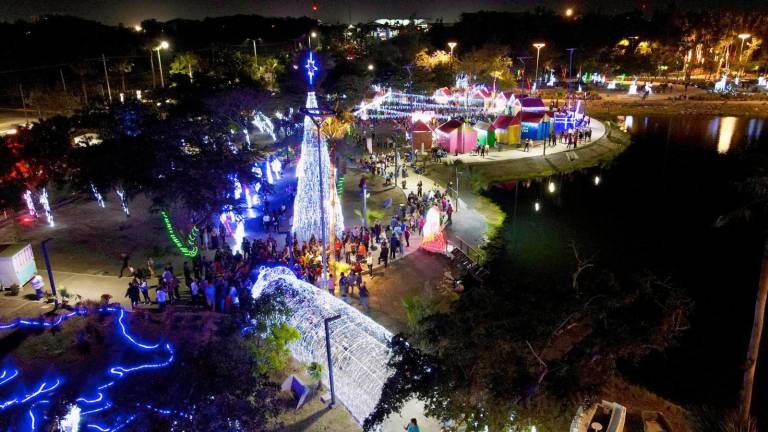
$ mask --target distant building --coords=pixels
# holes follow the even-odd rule
[[[425,19],[388,19],[382,18],[374,21],[371,36],[381,40],[387,40],[392,38],[401,33],[401,31],[411,30],[425,32],[429,30],[429,25]]]

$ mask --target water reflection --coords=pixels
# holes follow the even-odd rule
[[[737,118],[735,117],[723,117],[722,122],[720,126],[718,138],[717,149],[718,153],[723,154],[727,153],[729,151],[735,130]]]
[[[733,116],[729,117],[693,116],[679,117],[638,116],[626,115],[618,118],[623,124],[622,129],[629,131],[634,136],[657,136],[660,143],[674,144],[669,148],[699,148],[724,154],[738,150],[745,150],[751,147],[765,145],[768,141],[768,127],[765,126],[766,119]]]

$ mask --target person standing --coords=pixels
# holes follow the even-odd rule
[[[340,293],[341,297],[344,302],[348,302],[348,284],[349,282],[347,278],[343,272],[342,272],[339,279],[339,285]]]
[[[131,301],[131,309],[135,309],[138,304],[140,297],[140,291],[137,284],[133,281],[128,284],[128,288],[126,292],[125,297],[129,297]]]
[[[380,253],[378,260],[378,264],[379,262],[380,264],[383,259],[385,268],[389,267],[388,266],[389,254],[389,249],[386,241],[384,241],[381,246]]]
[[[159,307],[159,311],[162,312],[165,310],[167,298],[167,294],[162,286],[158,288],[156,294],[157,302]]]
[[[149,297],[148,288],[149,288],[147,279],[142,278],[139,287],[144,300],[145,305],[146,304],[150,304],[151,302]]]
[[[183,273],[186,287],[189,289],[191,288],[192,278],[192,272],[190,267],[187,261],[184,261],[183,266]]]
[[[33,277],[30,282],[32,288],[34,289],[36,298],[37,300],[41,300],[43,296],[44,281],[41,275],[36,273]]]
[[[420,432],[420,430],[418,426],[416,418],[412,418],[408,424],[403,429],[407,432]]]
[[[373,278],[373,255],[371,251],[369,251],[366,258],[366,262],[368,269],[369,277]]]
[[[122,266],[120,270],[120,275],[118,276],[122,279],[124,271],[129,269],[130,252],[126,253],[122,253],[121,256],[122,262]]]
[[[448,219],[447,218],[448,223],[452,225],[452,216],[453,210],[452,206],[450,202],[448,202],[446,212]]]
[[[155,274],[154,271],[154,262],[152,258],[153,257],[148,257],[146,261],[147,271],[148,269],[149,278],[153,278]]]
[[[190,286],[191,298],[191,302],[193,307],[197,305],[198,301],[199,291],[199,286],[198,279],[196,278],[191,281]]]
[[[369,293],[367,287],[365,283],[362,283],[359,292],[360,305],[367,311],[370,311],[369,302]]]

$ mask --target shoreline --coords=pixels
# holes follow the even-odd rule
[[[768,118],[768,101],[735,101],[731,100],[699,101],[694,100],[680,101],[674,101],[666,99],[642,100],[603,100],[587,101],[587,111],[589,115],[598,118],[625,115],[661,115],[714,116],[763,117]]]

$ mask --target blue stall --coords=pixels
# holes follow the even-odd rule
[[[549,136],[549,117],[543,112],[521,112],[521,139],[544,140]]]

